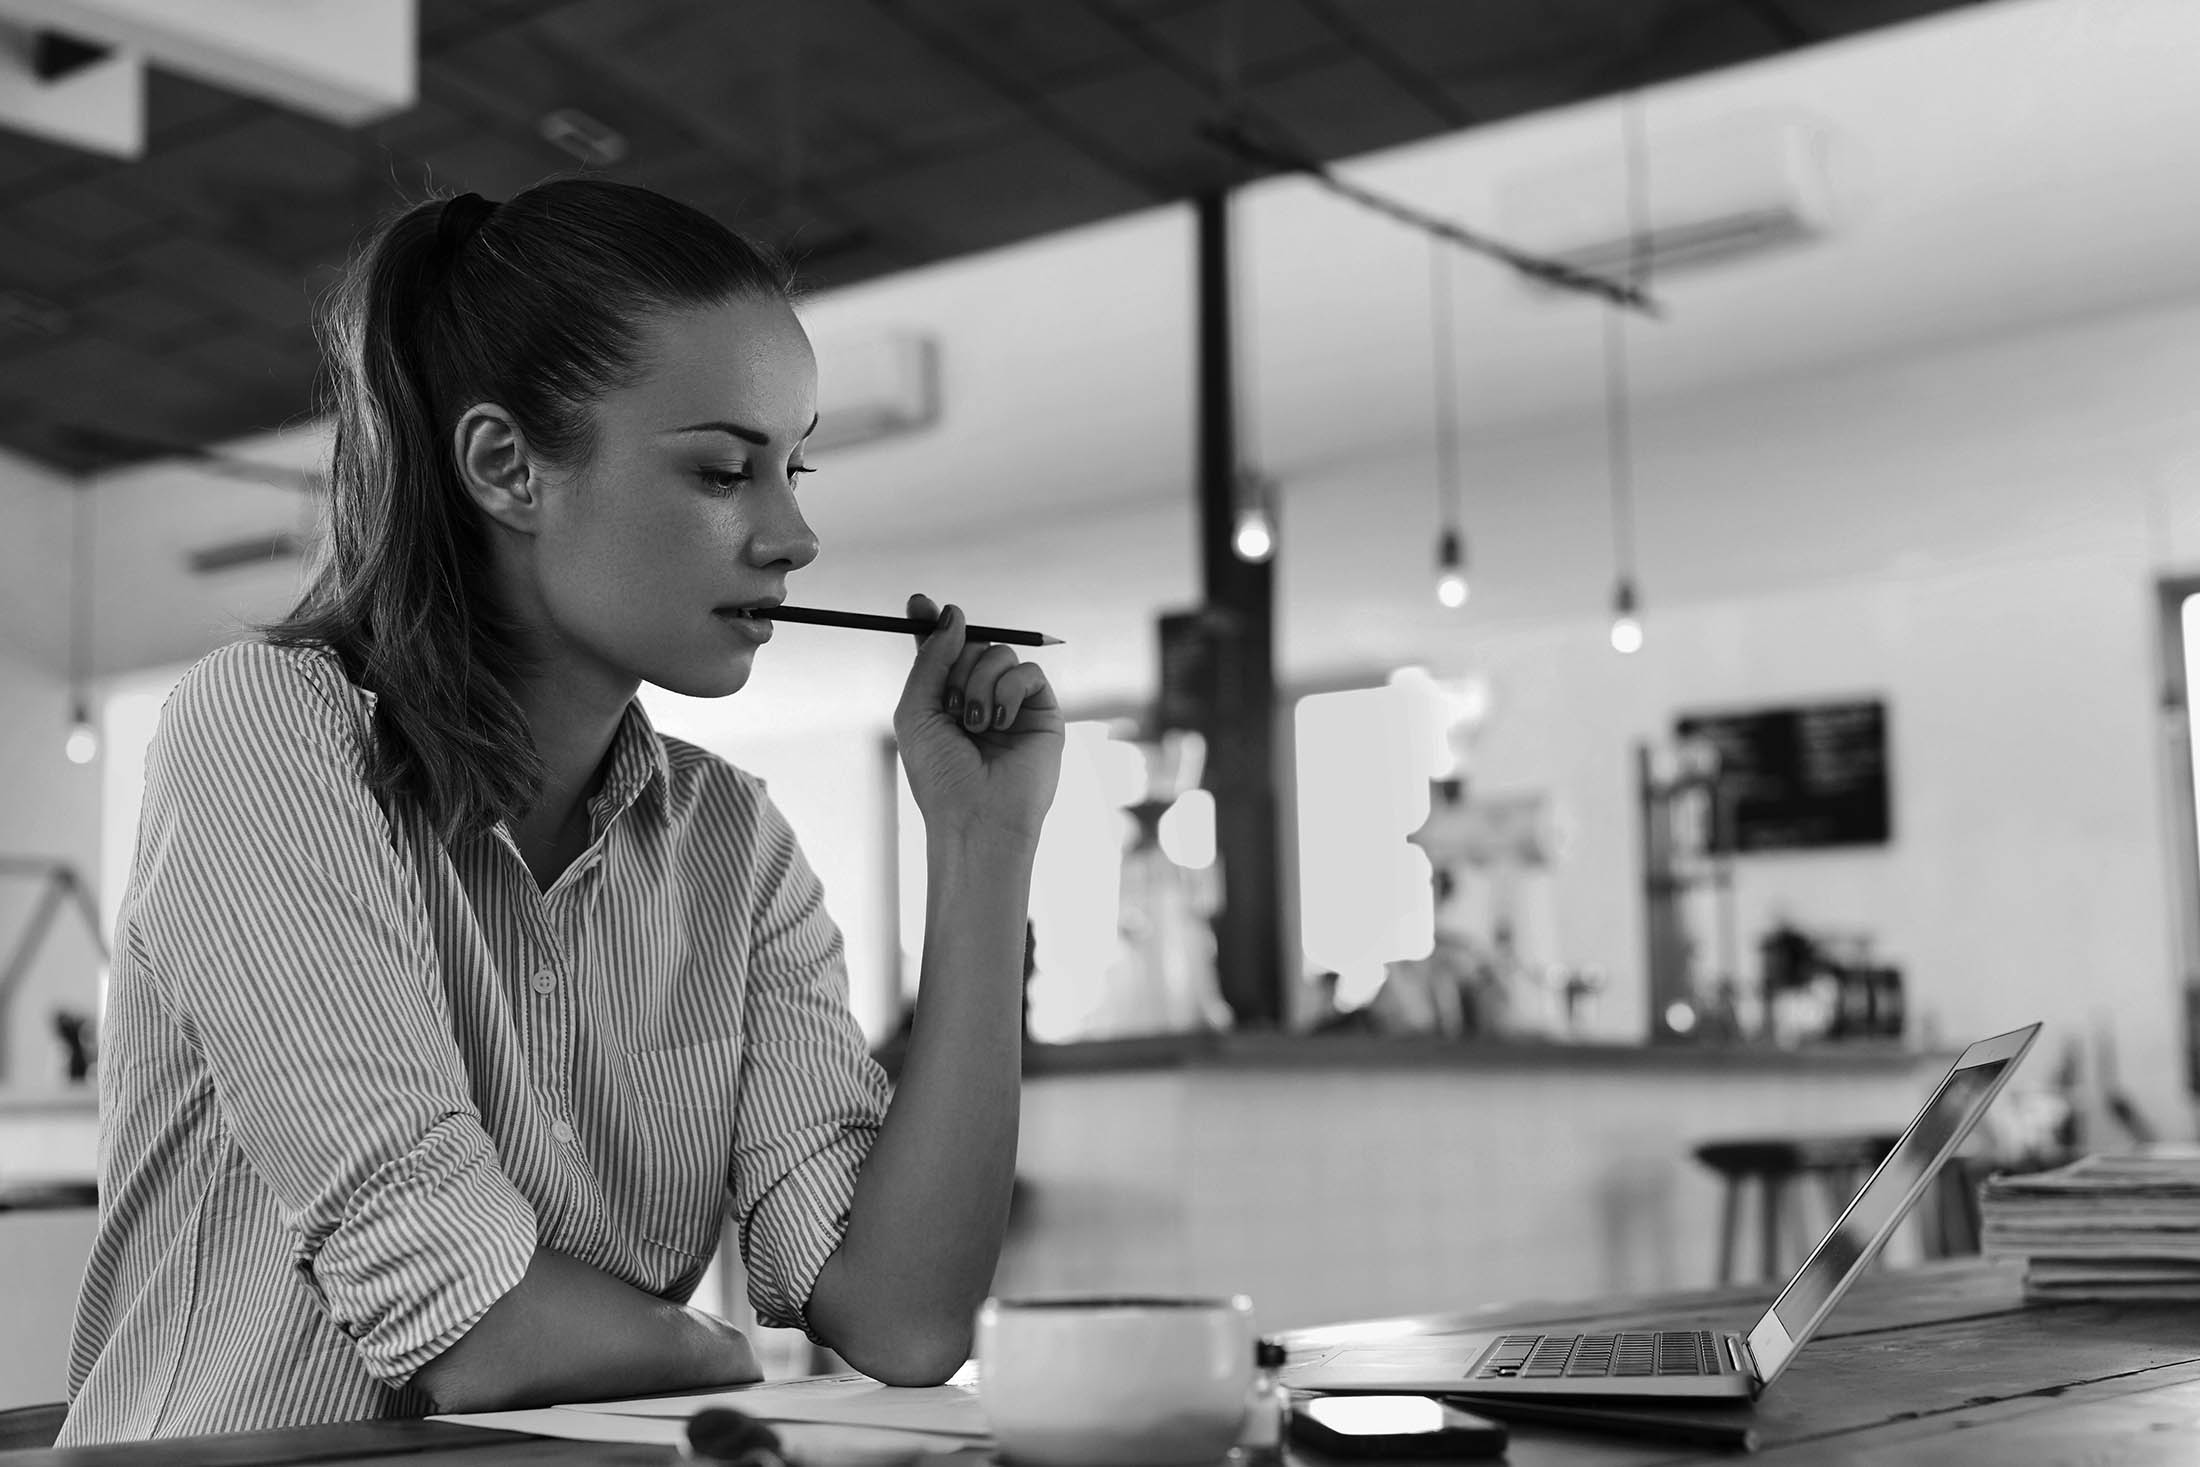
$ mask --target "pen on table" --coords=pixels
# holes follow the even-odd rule
[[[749,614],[767,620],[919,635],[929,633],[936,623],[932,620],[780,605],[755,607]],[[966,636],[974,640],[1025,646],[1060,645],[1061,639],[1032,631],[972,624],[965,628]]]
[[[680,1452],[684,1459],[735,1464],[739,1467],[788,1467],[777,1435],[769,1427],[742,1412],[725,1407],[708,1407],[695,1413],[686,1423]]]

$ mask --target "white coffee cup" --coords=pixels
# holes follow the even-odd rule
[[[977,1317],[978,1395],[1002,1456],[1022,1467],[1191,1467],[1219,1462],[1239,1438],[1253,1381],[1258,1337],[1250,1299],[1235,1297],[1117,1296],[987,1299]]]

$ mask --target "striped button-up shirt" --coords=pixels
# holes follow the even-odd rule
[[[243,642],[199,662],[170,696],[153,746],[102,1037],[101,1219],[80,1304],[63,1445],[426,1412],[432,1403],[408,1381],[518,1282],[537,1248],[557,1249],[652,1294],[685,1301],[707,1266],[731,1204],[760,1320],[800,1326],[813,1283],[844,1232],[857,1174],[882,1119],[887,1089],[848,1010],[840,935],[823,910],[820,885],[761,783],[710,754],[656,734],[637,703],[627,710],[593,801],[590,848],[544,892],[506,830],[446,845],[414,811],[384,809],[364,779],[372,702],[327,654]]]

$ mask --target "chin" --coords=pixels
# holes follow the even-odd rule
[[[721,661],[714,666],[691,664],[662,669],[662,675],[644,674],[644,680],[679,695],[695,698],[720,698],[736,693],[746,686],[753,669],[753,657],[744,657],[733,663]]]

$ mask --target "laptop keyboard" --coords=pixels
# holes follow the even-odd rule
[[[1534,1378],[1630,1378],[1680,1376],[1705,1376],[1732,1373],[1718,1335],[1708,1331],[1648,1331],[1572,1335],[1506,1335],[1497,1340],[1470,1371],[1469,1379]]]

